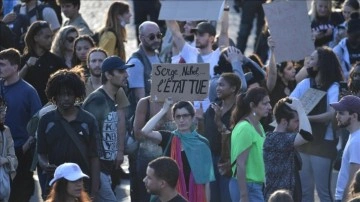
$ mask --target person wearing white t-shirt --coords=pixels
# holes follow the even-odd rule
[[[166,22],[168,28],[171,32],[173,36],[173,41],[175,45],[180,51],[180,56],[184,59],[186,63],[210,63],[210,77],[214,77],[214,67],[218,62],[220,54],[222,49],[226,48],[229,44],[228,30],[229,24],[229,13],[228,15],[229,8],[225,8],[222,18],[221,25],[221,30],[219,36],[218,43],[218,47],[215,51],[211,48],[215,40],[216,35],[216,31],[215,27],[208,22],[202,22],[197,25],[195,29],[191,29],[195,34],[195,48],[186,42],[180,30],[180,28],[177,22],[172,20]]]
[[[360,144],[360,98],[356,96],[352,95],[348,95],[343,97],[340,101],[330,104],[336,111],[336,117],[339,127],[345,128],[351,133],[345,147],[342,158],[341,167],[339,172],[338,177],[335,194],[335,198],[336,202],[347,201],[348,197],[349,190],[349,186],[353,179],[356,171],[360,169],[360,154],[358,148]]]

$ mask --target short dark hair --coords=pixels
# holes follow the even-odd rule
[[[178,180],[179,174],[179,169],[177,164],[176,161],[168,157],[159,157],[152,161],[148,164],[148,167],[152,168],[156,177],[161,179],[165,181],[169,184],[170,187],[175,188]]]
[[[279,100],[275,105],[273,111],[273,113],[275,117],[277,123],[279,124],[282,118],[288,121],[291,119],[295,118],[296,114],[296,111],[291,109],[290,107],[285,104],[288,102],[289,102],[290,98],[286,97]]]
[[[87,62],[89,65],[90,59],[90,55],[95,52],[102,52],[105,56],[105,58],[109,56],[108,55],[107,53],[104,49],[96,47],[94,48],[93,48],[88,52],[87,57]]]
[[[45,92],[49,100],[52,100],[56,102],[56,96],[60,94],[62,88],[63,89],[67,89],[72,90],[76,98],[80,99],[81,101],[84,99],[85,95],[85,85],[82,79],[78,73],[71,70],[65,69],[61,70],[59,70],[52,74],[49,79],[46,86]]]
[[[195,111],[194,107],[191,102],[187,101],[180,101],[176,103],[175,103],[172,108],[172,113],[173,117],[175,117],[175,113],[177,109],[185,108],[190,114],[192,118],[193,116],[194,118],[195,112]]]
[[[10,49],[6,49],[0,52],[0,60],[8,60],[11,65],[18,65],[18,72],[20,68],[21,59],[20,52],[17,50],[13,48],[8,48]]]
[[[78,11],[80,8],[80,4],[81,6],[80,0],[56,0],[56,3],[60,6],[62,4],[70,3],[74,5],[74,6],[78,6]]]

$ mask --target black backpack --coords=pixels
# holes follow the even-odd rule
[[[36,5],[36,7],[25,14],[20,14],[20,12],[21,4],[18,4],[13,8],[13,12],[17,14],[16,18],[9,26],[15,35],[16,37],[16,42],[17,42],[16,46],[18,50],[23,51],[23,50],[25,46],[24,38],[29,26],[31,25],[30,20],[32,17],[36,16],[37,21],[38,20],[43,20],[43,9],[49,6],[45,4],[42,4]]]

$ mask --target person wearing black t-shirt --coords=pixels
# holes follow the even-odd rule
[[[51,74],[62,68],[66,67],[66,65],[62,59],[50,52],[52,42],[53,32],[51,31],[49,23],[45,21],[36,21],[30,26],[28,31],[25,37],[25,41],[26,45],[24,51],[24,55],[22,56],[21,63],[22,68],[20,71],[20,76],[34,87],[38,93],[43,106],[48,102],[48,100],[45,94],[45,90],[47,82]]]
[[[179,169],[176,161],[168,157],[159,157],[149,163],[146,172],[146,176],[143,181],[144,181],[147,191],[155,196],[149,201],[154,202],[186,202],[188,201],[177,192],[176,187],[179,175]]]

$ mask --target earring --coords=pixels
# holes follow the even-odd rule
[[[256,116],[256,112],[251,113],[254,115],[252,116]]]

